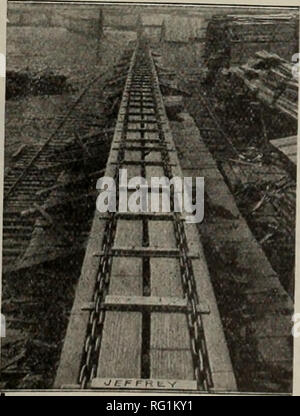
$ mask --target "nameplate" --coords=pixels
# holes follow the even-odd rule
[[[153,390],[197,390],[197,384],[196,380],[192,380],[156,379],[144,379],[122,378],[94,378],[91,383],[91,388],[98,389],[130,389]]]

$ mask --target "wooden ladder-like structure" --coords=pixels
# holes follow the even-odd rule
[[[186,222],[186,213],[175,212],[171,201],[171,212],[155,212],[148,209],[140,212],[122,212],[102,213],[96,211],[62,353],[55,384],[55,388],[84,389],[113,389],[185,391],[233,391],[237,388],[224,335],[202,247],[195,224]],[[152,177],[182,178],[182,173],[163,104],[153,56],[145,43],[141,39],[133,54],[124,91],[105,175],[115,179],[118,205],[121,197],[120,169],[126,169],[128,181],[134,177],[142,177],[150,185]],[[175,194],[173,187],[169,188],[172,202]],[[133,192],[127,189],[129,199]]]

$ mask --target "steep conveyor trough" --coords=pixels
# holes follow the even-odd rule
[[[235,380],[205,259],[195,224],[187,224],[183,214],[172,212],[165,214],[150,212],[101,214],[96,210],[91,231],[55,383],[55,388],[88,389],[121,389],[213,391],[232,391],[236,389]],[[165,111],[151,52],[141,40],[132,57],[105,176],[109,176],[118,180],[120,168],[127,169],[128,177],[143,176],[148,182],[153,176],[171,178],[182,174]]]

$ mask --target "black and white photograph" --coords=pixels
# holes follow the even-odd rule
[[[1,150],[4,162],[3,173],[0,392],[42,391],[104,394],[293,395],[294,342],[300,335],[300,314],[295,313],[296,261],[296,216],[299,49],[299,6],[243,6],[236,4],[134,3],[67,1],[8,1],[6,25],[5,135]]]

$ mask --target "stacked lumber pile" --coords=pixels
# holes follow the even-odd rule
[[[246,64],[239,66],[230,68],[229,71],[232,77],[232,81],[236,83],[239,78],[250,90],[256,93],[257,99],[264,102],[265,105],[278,109],[297,121],[298,109],[298,80],[293,77],[292,69],[292,65],[281,58],[277,55],[264,51],[260,51],[255,54],[255,58],[249,60]]]
[[[224,62],[223,67],[235,64],[245,63],[248,58],[256,52],[262,49],[266,49],[278,54],[288,60],[293,54],[298,52],[299,15],[291,12],[290,14],[252,15],[233,15],[213,16],[209,22],[207,27],[205,53],[205,59],[213,58],[215,54],[222,56]]]

